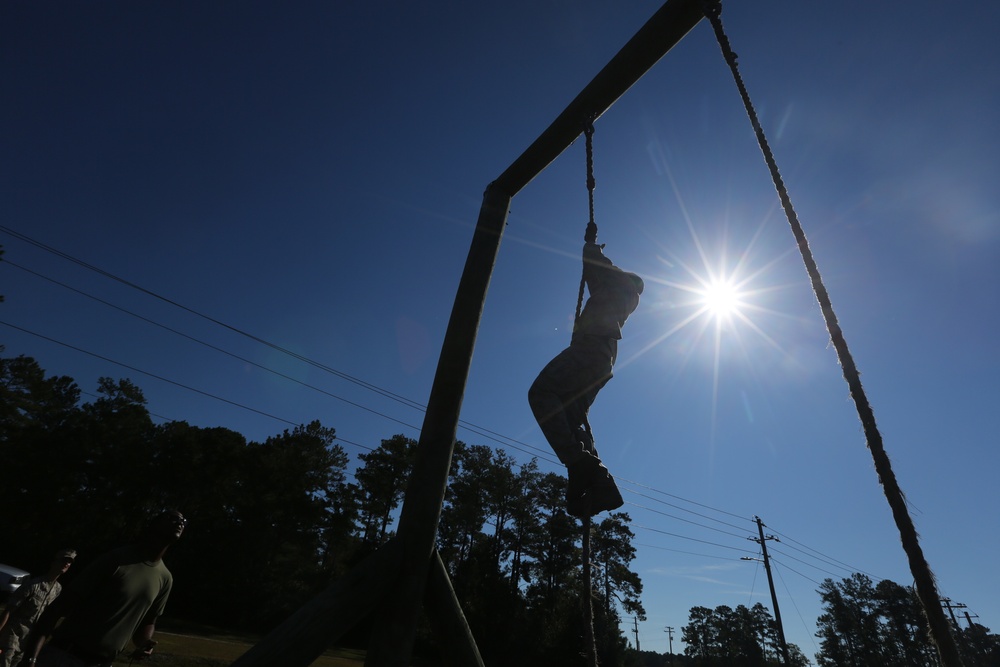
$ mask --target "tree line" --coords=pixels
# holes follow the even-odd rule
[[[818,651],[814,657],[818,667],[936,667],[940,664],[922,607],[913,587],[904,587],[890,580],[882,580],[875,584],[867,575],[856,573],[838,582],[827,577],[819,586],[823,612],[817,620]],[[669,656],[669,662],[649,653],[638,656],[634,664],[649,667],[764,667],[789,664],[795,667],[811,664],[798,646],[789,643],[789,663],[784,662],[776,625],[768,610],[759,603],[749,608],[743,605],[733,608],[723,605],[713,609],[698,606],[690,609],[688,622],[681,631],[686,647],[682,656]],[[965,667],[1000,667],[1000,638],[984,626],[972,622],[970,617],[964,627],[955,619],[953,628]]]
[[[165,620],[203,624],[235,631],[266,632],[392,537],[417,441],[397,434],[358,456],[354,470],[333,429],[315,420],[254,443],[231,429],[196,427],[182,421],[154,424],[141,389],[128,379],[100,378],[95,400],[81,402],[81,389],[70,376],[49,376],[33,358],[0,358],[0,526],[0,561],[39,572],[58,548],[73,547],[81,554],[65,581],[96,555],[134,539],[149,516],[164,508],[178,508],[190,521],[182,540],[166,557],[176,580]],[[535,460],[521,466],[502,449],[458,442],[437,543],[482,654],[491,665],[520,664],[581,665],[581,522],[564,512],[565,477],[540,471]],[[592,546],[595,629],[603,665],[622,664],[627,644],[619,626],[623,613],[643,618],[641,578],[629,568],[635,554],[629,515],[619,512],[595,521]],[[342,642],[366,646],[368,627],[363,623]],[[421,628],[417,651],[434,652],[434,638]]]
[[[817,656],[818,666],[825,667],[883,665],[888,667],[935,666],[940,664],[930,636],[927,621],[913,586],[906,587],[885,578],[876,584],[865,574],[857,573],[838,582],[825,578],[818,591],[823,603],[823,612],[817,621],[817,637],[820,641],[820,652]],[[983,625],[972,622],[970,616],[965,627],[954,617],[952,627],[963,663],[967,667],[1000,667],[1000,638]]]

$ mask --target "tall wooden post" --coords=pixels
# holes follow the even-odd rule
[[[403,554],[395,591],[385,602],[378,614],[379,622],[374,631],[365,663],[367,667],[408,667],[425,589],[452,458],[460,410],[486,294],[508,214],[511,197],[492,184],[486,192],[447,330],[420,436],[413,470],[407,489],[397,532]]]

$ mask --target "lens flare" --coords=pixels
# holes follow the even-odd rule
[[[736,285],[730,280],[714,280],[700,290],[702,304],[706,309],[708,313],[718,319],[726,319],[738,313],[741,305],[741,295]]]

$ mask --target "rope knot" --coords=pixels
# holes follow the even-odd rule
[[[708,19],[715,19],[721,16],[722,6],[720,0],[702,0],[701,4],[703,12]]]

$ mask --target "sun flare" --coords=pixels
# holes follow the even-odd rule
[[[729,280],[715,280],[706,285],[701,291],[701,298],[704,307],[708,313],[719,319],[725,319],[737,313],[740,305],[740,294],[735,284]]]
[[[789,250],[775,254],[760,242],[763,223],[735,256],[723,245],[718,248],[707,248],[689,221],[688,226],[693,244],[693,252],[680,253],[673,248],[663,248],[664,273],[654,281],[667,289],[662,302],[665,328],[639,355],[675,336],[682,336],[671,349],[675,351],[681,347],[693,354],[697,350],[708,352],[714,359],[714,373],[718,374],[723,357],[733,352],[746,355],[757,339],[782,353],[781,347],[768,330],[790,315],[774,309],[776,294],[788,286],[776,282],[781,263],[793,251]],[[765,251],[772,256],[765,257],[760,254]]]

